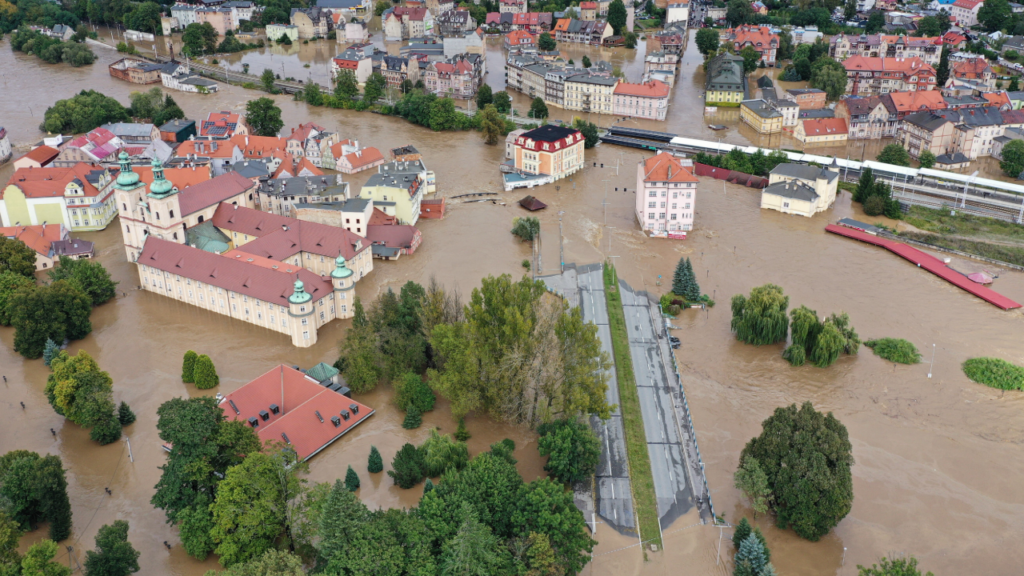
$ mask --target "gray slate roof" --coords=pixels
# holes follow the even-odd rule
[[[812,166],[792,163],[784,163],[776,166],[769,174],[778,175],[810,181],[815,181],[820,177],[825,179],[830,182],[835,179],[838,178],[839,174],[824,168],[820,168]]]
[[[908,123],[921,128],[930,132],[934,131],[950,120],[931,112],[919,112],[907,116],[904,121]]]
[[[819,197],[813,188],[799,181],[792,181],[788,182],[780,182],[770,185],[762,190],[762,194],[771,194],[788,198],[812,202],[816,201]]]

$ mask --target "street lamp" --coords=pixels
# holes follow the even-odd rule
[[[928,377],[929,379],[932,378],[934,360],[935,356],[936,345],[933,342],[933,355],[930,363]]]

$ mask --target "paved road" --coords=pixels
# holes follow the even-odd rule
[[[618,531],[635,533],[636,529],[621,413],[617,408],[606,422],[592,416],[590,425],[601,441],[602,450],[596,476],[596,493],[594,497],[597,513],[607,523]],[[564,296],[572,306],[580,306],[585,321],[597,324],[602,348],[613,359],[601,265],[589,265],[578,269],[567,266],[564,275],[540,277],[551,290]],[[614,366],[608,373],[607,403],[618,406],[620,402]],[[581,498],[577,497],[577,504],[590,521],[589,513],[581,507]]]
[[[687,512],[695,503],[687,470],[684,442],[691,441],[688,437],[684,438],[677,422],[673,389],[677,384],[671,370],[665,363],[668,347],[663,326],[656,326],[646,295],[637,293],[621,280],[620,285],[631,354],[649,451],[661,525],[664,530],[677,518]]]

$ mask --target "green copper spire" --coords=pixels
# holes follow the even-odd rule
[[[304,291],[304,285],[302,281],[297,279],[294,284],[294,292],[289,298],[289,302],[293,304],[301,304],[310,301],[312,297]]]
[[[351,270],[346,267],[346,259],[340,254],[336,259],[336,268],[331,273],[332,278],[339,279],[349,278],[353,273]]]
[[[149,196],[159,199],[162,199],[173,192],[173,184],[169,181],[165,179],[162,164],[157,158],[154,158],[151,164],[153,172],[153,181],[150,187],[150,191]]]
[[[115,184],[117,188],[125,190],[130,190],[140,186],[139,175],[133,172],[128,155],[123,149],[118,156],[120,168],[120,173],[117,178]]]

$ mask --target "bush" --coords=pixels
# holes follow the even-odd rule
[[[347,489],[351,492],[355,492],[360,486],[360,480],[357,473],[353,469],[350,464],[347,470],[345,480],[345,485]]]
[[[511,233],[524,241],[533,241],[540,233],[540,224],[538,219],[534,217],[517,217],[513,219],[513,226]]]
[[[680,305],[676,304],[671,304],[668,308],[667,310],[670,315],[675,316],[676,316],[681,313],[681,309]]]
[[[590,427],[585,424],[568,420],[559,420],[551,423],[539,426],[537,430],[540,435],[538,446],[540,455],[549,457],[544,469],[553,477],[564,484],[570,484],[581,481],[593,475],[597,466],[601,450],[600,442]]]
[[[869,340],[863,343],[865,346],[872,349],[876,355],[892,362],[907,364],[920,363],[921,355],[913,344],[906,340],[894,338],[881,338],[883,339]]]
[[[395,393],[395,397],[394,402],[399,406],[407,406],[411,405],[415,406],[420,413],[429,411],[433,409],[435,404],[436,398],[429,386],[418,374],[410,372],[405,374],[394,383]]]
[[[869,216],[878,216],[884,213],[885,201],[881,196],[870,196],[863,204],[864,213]]]
[[[419,427],[422,423],[422,418],[421,413],[417,407],[412,403],[408,403],[406,410],[406,416],[402,424],[403,428],[408,429],[414,429]]]
[[[429,436],[419,448],[423,463],[423,473],[429,477],[438,477],[450,470],[458,471],[465,467],[469,460],[468,448],[464,442],[456,441],[446,434],[439,434],[436,430],[432,429]]]
[[[406,443],[397,453],[392,463],[392,470],[388,470],[388,475],[393,479],[395,484],[404,489],[408,489],[423,480],[425,476],[423,469],[424,464],[422,458],[421,452],[414,446],[410,443]]]
[[[185,353],[183,360],[182,375],[182,383],[195,383],[194,371],[196,360],[198,356],[195,351],[189,350]]]
[[[211,359],[205,354],[200,356],[196,359],[194,371],[194,378],[195,384],[198,389],[209,389],[219,385],[219,378]]]
[[[460,419],[458,424],[457,429],[454,435],[455,439],[461,442],[465,442],[469,440],[471,436],[466,427],[464,419]]]
[[[90,438],[102,445],[106,445],[117,441],[122,436],[122,426],[116,417],[112,415],[100,421],[90,430]]]
[[[1024,390],[1024,368],[1015,365],[1001,359],[982,357],[969,359],[963,363],[962,368],[967,377],[974,381],[994,388],[1006,390]]]

